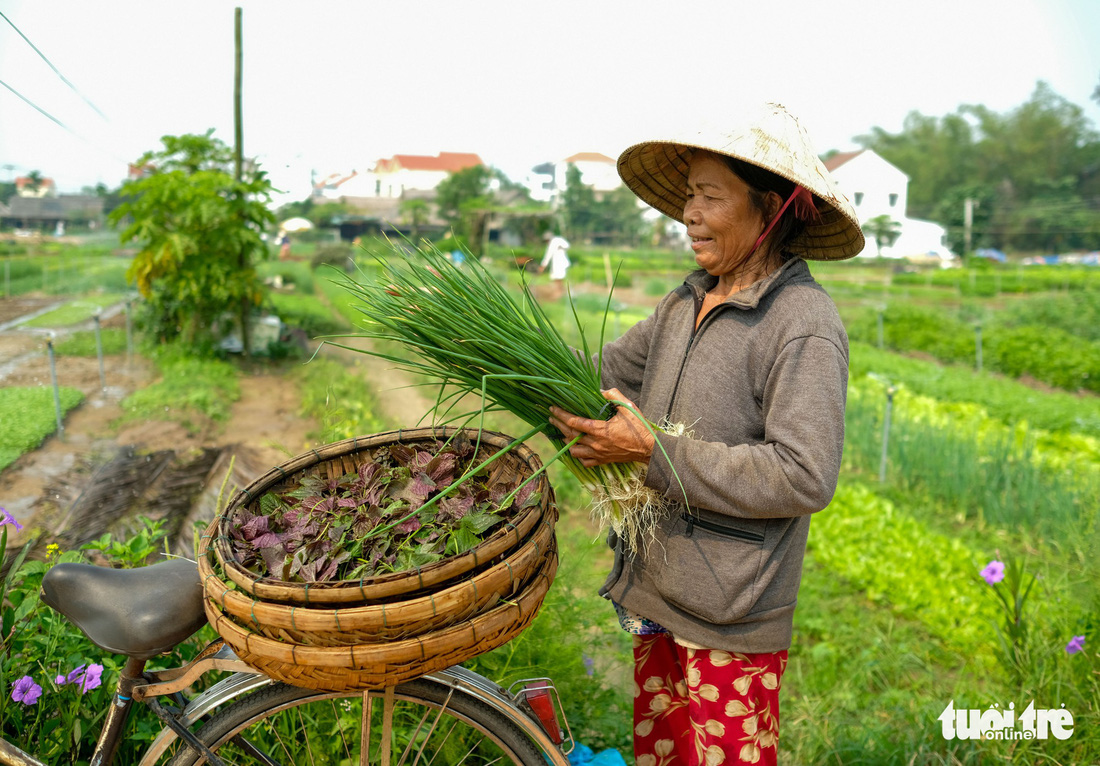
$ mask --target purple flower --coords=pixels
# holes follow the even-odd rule
[[[11,697],[13,701],[20,702],[26,706],[35,705],[42,693],[42,687],[34,682],[31,676],[27,675],[19,679],[14,683]]]
[[[1065,650],[1067,654],[1074,654],[1083,651],[1083,644],[1086,636],[1074,636],[1066,645]]]
[[[17,531],[23,531],[23,526],[5,509],[0,506],[0,526],[2,526],[10,524],[14,526]]]
[[[586,671],[586,674],[590,677],[594,675],[595,663],[594,659],[586,654],[582,654],[583,663]]]
[[[81,689],[82,694],[93,689],[98,688],[101,684],[101,678],[104,667],[101,664],[92,663],[88,667],[82,678]]]
[[[57,675],[54,682],[59,686],[79,682],[81,681],[85,672],[86,664],[81,664],[72,670],[66,675]]]
[[[996,560],[993,560],[987,564],[985,568],[981,570],[980,575],[989,585],[993,585],[1003,580],[1005,567],[1004,563]]]

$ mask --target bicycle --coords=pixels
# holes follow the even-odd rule
[[[384,766],[431,766],[435,763],[513,764],[517,766],[567,766],[573,740],[557,691],[549,678],[526,679],[506,688],[459,665],[382,690],[333,693],[289,686],[266,677],[239,660],[220,638],[211,642],[189,664],[146,673],[146,662],[187,640],[207,622],[198,593],[198,571],[193,561],[176,559],[142,568],[117,571],[85,564],[59,564],[47,572],[42,583],[42,600],[74,623],[95,645],[127,657],[90,762],[92,766],[112,766],[134,702],[144,703],[165,724],[138,764],[181,766],[248,764],[279,766],[293,764],[380,764]],[[47,766],[31,754],[0,737],[0,763],[4,766]],[[206,673],[232,673],[190,699],[183,693]]]

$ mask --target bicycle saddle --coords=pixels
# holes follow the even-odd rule
[[[144,660],[171,649],[194,633],[206,623],[202,602],[202,588],[195,563],[184,559],[173,559],[166,562],[134,569],[114,569],[84,564],[64,563],[56,565],[43,576],[41,591],[41,600],[68,618],[95,644],[106,651]]]

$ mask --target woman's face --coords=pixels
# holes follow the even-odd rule
[[[753,246],[765,227],[765,222],[760,210],[753,204],[749,194],[750,187],[731,170],[721,158],[709,152],[697,151],[692,158],[689,170],[684,218],[697,264],[713,276],[721,276],[732,272],[743,265],[751,253]]]

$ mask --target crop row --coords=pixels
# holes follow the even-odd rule
[[[46,386],[33,387],[12,387],[0,388],[0,412],[4,413],[4,424],[0,432],[0,470],[4,469],[24,453],[34,449],[48,436],[56,430],[57,417],[52,389]],[[81,402],[84,396],[78,389],[62,386],[58,391],[62,416]]]
[[[922,493],[962,515],[1009,529],[1039,531],[1064,537],[1100,505],[1100,442],[1086,435],[1049,433],[1020,424],[1009,426],[987,414],[978,404],[946,403],[899,389],[892,394],[889,434],[884,436],[888,386],[867,376],[850,382],[846,420],[845,464],[872,476],[882,470],[883,440],[887,439],[885,477],[901,488]]]
[[[929,354],[942,361],[976,364],[980,347],[982,369],[994,370],[1013,377],[1029,375],[1044,383],[1071,391],[1086,390],[1100,393],[1100,342],[1090,342],[1059,329],[1030,325],[1011,327],[999,326],[980,328],[957,319],[943,311],[895,302],[879,314],[868,306],[846,316],[846,327],[851,340],[877,345],[879,338],[879,315],[881,319],[882,344],[887,348],[899,351],[917,351]]]
[[[964,270],[954,269],[922,272],[906,272],[892,276],[893,283],[899,285],[923,285],[954,289],[958,294],[989,297],[1002,293],[1025,293],[1032,292],[1094,290],[1100,289],[1100,268],[1065,265],[1031,266],[997,267]]]
[[[878,349],[864,342],[852,341],[850,345],[850,375],[854,380],[870,373],[888,383],[903,385],[912,392],[947,402],[969,402],[982,406],[991,416],[1009,424],[1021,422],[1042,431],[1082,434],[1100,434],[1100,398],[1079,396],[1061,391],[1041,391],[1017,381],[987,372],[978,373],[970,366],[941,364]]]

